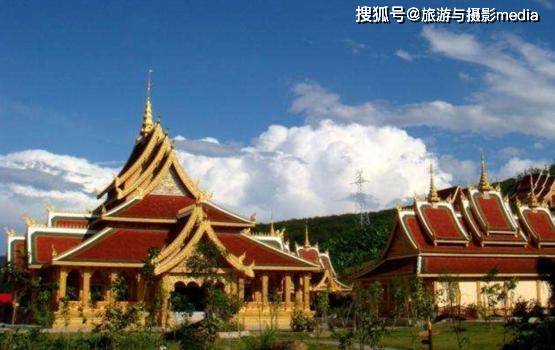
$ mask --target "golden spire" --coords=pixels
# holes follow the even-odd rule
[[[528,198],[528,204],[530,208],[535,208],[539,206],[539,202],[537,197],[535,193],[535,187],[533,183],[533,177],[532,173],[529,174],[530,182],[530,190]]]
[[[491,185],[488,178],[485,162],[483,149],[481,152],[481,171],[480,178],[478,186],[479,191],[490,191],[491,189]]]
[[[151,75],[152,71],[150,68],[148,72],[147,89],[147,94],[145,104],[145,108],[143,116],[143,123],[141,129],[141,135],[144,136],[149,133],[152,128],[153,124],[152,117],[152,109],[150,97],[152,85]]]
[[[310,247],[309,236],[308,229],[308,225],[306,220],[305,222],[305,236],[304,247]]]
[[[430,170],[430,184],[428,196],[427,198],[430,203],[432,203],[440,201],[440,199],[437,192],[434,181],[434,171],[433,162],[432,164],[431,162],[429,172]]]
[[[275,236],[274,219],[273,214],[273,210],[271,214],[270,233],[269,231],[270,236]]]

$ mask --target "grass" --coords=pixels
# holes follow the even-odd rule
[[[503,344],[503,324],[499,323],[493,323],[489,324],[481,323],[472,323],[463,323],[464,329],[460,335],[467,338],[469,342],[467,349],[480,350],[500,349]],[[450,323],[438,323],[434,325],[433,345],[435,349],[448,350],[458,350],[456,335],[453,331]],[[385,347],[397,349],[413,349],[412,342],[412,330],[408,328],[398,328],[393,330],[382,339],[381,345]],[[314,337],[306,333],[284,332],[277,333],[279,340],[301,340],[308,344],[310,350],[326,350],[337,349],[337,345],[323,344],[316,345]],[[240,341],[219,341],[220,349],[237,350],[245,350],[244,344]],[[415,349],[421,350],[428,349],[427,345],[420,344],[425,335],[422,332],[417,340]],[[321,337],[322,342],[333,340],[332,338],[326,337]],[[508,342],[511,338],[510,332],[507,337]],[[358,349],[358,345],[354,348]]]
[[[500,349],[503,344],[503,324],[499,323],[493,323],[489,324],[481,323],[463,323],[464,331],[461,332],[461,337],[467,338],[469,342],[468,349],[479,350]],[[450,350],[457,350],[459,349],[455,333],[449,323],[439,323],[434,325],[433,330],[433,345],[435,349]],[[382,341],[382,346],[400,349],[413,349],[411,330],[407,328],[399,328],[390,332]],[[421,336],[417,341],[416,349],[427,349],[427,345],[421,345]],[[511,338],[510,332],[507,337],[508,342]]]
[[[468,338],[469,344],[468,349],[500,349],[503,343],[503,323],[465,323],[463,325],[462,337]],[[436,323],[434,327],[433,345],[435,349],[448,350],[458,350],[456,337],[450,323]],[[412,342],[412,330],[408,328],[398,328],[389,332],[382,340],[381,345],[385,347],[396,349],[413,349]],[[329,344],[317,344],[314,335],[306,333],[284,332],[276,332],[276,338],[280,340],[299,340],[305,342],[310,350],[326,350],[337,349],[337,345]],[[73,334],[41,334],[40,338],[48,343],[52,343],[57,339],[67,341],[59,344],[65,343],[69,346],[78,344],[68,340],[86,339],[97,335],[78,333]],[[218,340],[214,349],[223,350],[248,350],[249,341],[241,340]],[[137,342],[130,340],[121,344],[123,349],[141,349]],[[421,331],[419,337],[416,341],[415,349],[422,350],[427,349],[427,345],[422,345],[421,340],[426,334]],[[172,341],[167,344],[167,350],[179,350],[179,345],[177,341]],[[320,339],[324,343],[335,339],[328,336]],[[27,348],[51,349],[47,346],[32,346]],[[85,343],[81,344],[78,348],[86,348]],[[511,334],[509,333],[506,341],[511,340]],[[34,339],[35,343],[40,339]],[[47,345],[42,343],[37,345]]]

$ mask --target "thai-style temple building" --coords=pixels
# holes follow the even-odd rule
[[[522,202],[525,202],[532,190],[538,201],[547,203],[551,210],[555,210],[555,175],[550,174],[548,170],[537,173],[531,173],[523,176],[517,184],[514,192],[511,197],[514,200],[518,200]]]
[[[69,303],[69,327],[88,327],[97,322],[103,310],[113,299],[110,289],[116,279],[123,278],[128,288],[126,305],[141,303],[153,297],[153,292],[145,287],[141,272],[151,247],[159,249],[159,254],[153,259],[154,273],[164,289],[163,304],[157,316],[160,327],[171,326],[174,321],[169,298],[171,292],[182,291],[195,298],[202,294],[203,278],[191,275],[185,262],[194,252],[198,242],[210,242],[222,252],[221,263],[215,267],[217,273],[231,278],[223,279],[217,287],[240,298],[245,303],[236,318],[247,329],[257,328],[270,322],[270,297],[277,296],[278,309],[277,322],[279,327],[289,327],[291,313],[296,309],[310,311],[312,296],[320,291],[342,292],[349,289],[338,281],[328,253],[319,251],[318,246],[309,244],[307,231],[304,245],[291,248],[282,231],[271,229],[269,233],[254,233],[255,217],[243,217],[215,204],[207,193],[200,190],[197,182],[191,180],[180,166],[170,138],[164,131],[159,120],[153,122],[150,95],[146,100],[142,126],[129,159],[118,174],[106,188],[98,193],[98,198],[104,200],[97,208],[89,212],[73,213],[47,208],[47,220],[44,225],[26,217],[26,230],[23,235],[7,229],[8,243],[7,259],[19,266],[25,266],[59,284],[57,295],[52,304],[56,317],[54,327],[63,327],[67,320],[62,320],[61,302]]]
[[[379,281],[386,290],[384,304],[386,310],[392,306],[391,290],[394,278],[422,277],[427,287],[439,294],[445,277],[453,278],[458,283],[460,303],[464,305],[482,303],[484,297],[481,292],[485,276],[494,268],[497,272],[498,283],[515,278],[518,282],[512,299],[536,300],[544,306],[548,303],[550,291],[547,282],[542,281],[538,272],[538,265],[542,259],[555,259],[555,220],[546,203],[538,200],[536,186],[546,182],[533,177],[526,197],[510,203],[509,198],[501,196],[500,188],[494,188],[489,182],[483,159],[479,185],[475,187],[462,188],[457,186],[436,192],[432,169],[429,193],[425,199],[415,198],[413,205],[406,207],[398,207],[393,231],[381,256],[376,262],[356,274],[355,279],[357,283],[367,284]]]

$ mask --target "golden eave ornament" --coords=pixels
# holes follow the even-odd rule
[[[531,208],[537,208],[540,204],[537,197],[535,193],[535,187],[533,183],[532,175],[531,173],[529,177],[530,179],[530,190],[528,198],[528,206]]]

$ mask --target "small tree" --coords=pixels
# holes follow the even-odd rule
[[[133,305],[125,307],[119,302],[129,299],[129,289],[123,276],[117,276],[111,286],[111,293],[112,297],[110,303],[106,308],[103,315],[101,324],[96,327],[99,330],[114,332],[121,331],[136,325],[138,323],[142,309],[142,307],[138,305]]]
[[[232,296],[228,295],[218,287],[233,277],[229,275],[223,275],[218,273],[218,268],[227,253],[208,241],[201,241],[196,245],[194,254],[189,257],[186,263],[186,267],[190,272],[191,276],[199,278],[203,280],[203,284],[206,289],[206,300],[205,317],[201,323],[197,326],[185,325],[180,331],[186,337],[182,337],[182,348],[187,349],[191,348],[190,340],[198,344],[197,349],[211,349],[216,339],[216,332],[240,310],[242,302],[237,296]]]
[[[441,295],[440,297],[442,302],[447,306],[451,327],[456,336],[457,344],[459,350],[468,349],[470,345],[469,339],[464,335],[462,322],[463,318],[459,286],[458,282],[450,276],[444,276],[439,280],[442,284]]]
[[[329,300],[329,292],[325,291],[326,292],[321,292],[317,294],[316,299],[316,311],[318,316],[315,320],[315,325],[316,341],[319,345],[320,336],[324,326],[327,326],[329,310],[330,309]]]
[[[484,285],[480,288],[480,292],[483,298],[479,308],[482,317],[488,325],[490,323],[492,315],[495,315],[496,304],[497,305],[499,301],[499,296],[503,290],[502,284],[495,282],[497,274],[497,269],[493,269],[483,278]]]
[[[365,345],[369,345],[372,347],[377,347],[386,331],[385,326],[385,319],[380,314],[380,309],[384,291],[382,286],[379,282],[375,282],[366,287],[358,285],[353,292],[353,298],[355,333],[359,343],[360,349],[363,350]]]
[[[57,289],[57,284],[45,282],[40,275],[33,275],[26,266],[18,267],[13,262],[9,262],[0,267],[0,290],[12,293],[12,311],[11,324],[15,324],[19,316],[20,309],[32,314],[34,320],[43,326],[47,326],[51,324],[53,317],[48,307],[52,293]]]
[[[411,282],[410,295],[410,304],[414,327],[418,330],[418,324],[425,324],[428,332],[428,338],[429,348],[432,349],[433,345],[432,333],[433,319],[435,318],[437,311],[437,303],[432,291],[425,286],[424,281],[420,278],[416,278]],[[413,334],[413,347],[415,346],[415,342],[418,337],[417,334]]]
[[[148,251],[146,260],[141,271],[141,277],[143,281],[143,289],[144,301],[143,307],[147,314],[145,321],[145,326],[150,327],[155,325],[158,312],[162,307],[164,296],[164,292],[155,273],[154,274],[155,268],[154,259],[159,255],[160,249],[152,246]]]
[[[508,326],[510,303],[514,296],[514,290],[516,289],[517,283],[516,277],[511,279],[503,282],[503,285],[497,297],[497,301],[503,303],[503,317],[504,321],[503,334],[503,344],[506,344]]]

